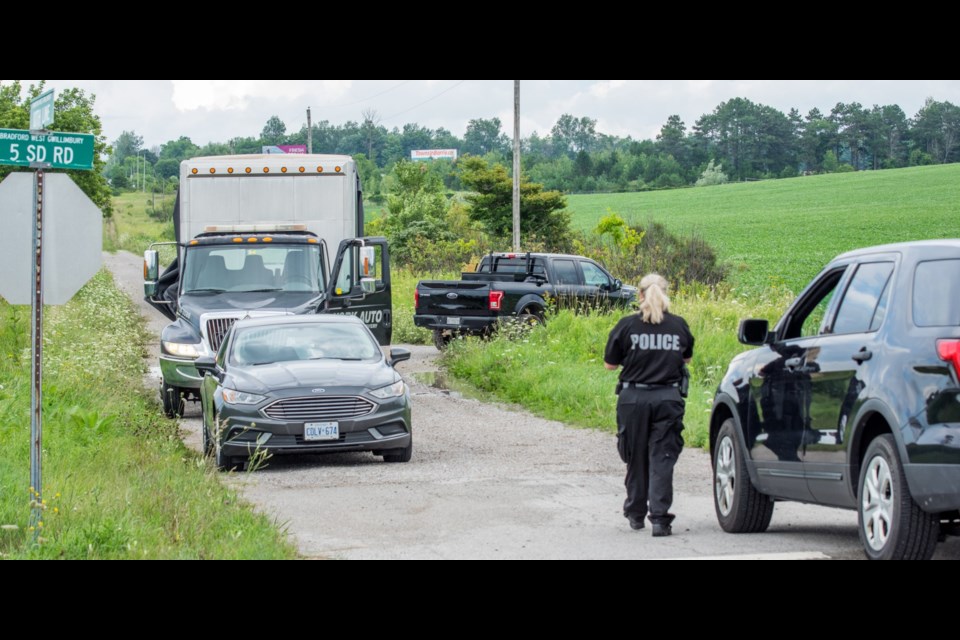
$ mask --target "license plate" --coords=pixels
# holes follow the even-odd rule
[[[460,317],[447,317],[446,320],[448,325],[460,325],[461,319]]]
[[[305,423],[304,428],[304,441],[314,441],[339,440],[339,427],[338,422],[318,422],[316,423]]]

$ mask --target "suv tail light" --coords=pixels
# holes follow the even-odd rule
[[[495,291],[491,290],[489,293],[489,310],[494,311],[500,311],[501,309],[502,300],[504,295],[504,291]]]
[[[414,293],[415,303],[415,308],[419,308],[419,299],[420,295],[418,290],[415,289]]]
[[[943,339],[937,341],[937,351],[939,358],[952,364],[956,376],[960,381],[960,339]]]

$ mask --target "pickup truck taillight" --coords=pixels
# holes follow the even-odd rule
[[[940,359],[952,363],[956,375],[960,380],[960,339],[943,339],[937,341],[937,352]]]
[[[419,291],[415,290],[414,294],[415,300],[415,309],[420,307],[419,306]]]
[[[494,311],[501,311],[501,305],[504,294],[504,291],[497,291],[491,290],[489,293],[489,310]]]

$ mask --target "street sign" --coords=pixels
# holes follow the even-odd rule
[[[44,176],[43,210],[43,299],[45,304],[63,305],[100,269],[102,262],[102,212],[66,174],[48,173]],[[33,266],[31,240],[35,219],[34,172],[17,172],[9,175],[0,185],[0,207],[4,228],[0,236],[0,295],[11,304],[32,304]]]
[[[50,168],[71,169],[93,169],[94,136],[90,134],[53,132],[48,134],[31,134],[30,131],[18,130],[0,129],[0,165],[29,166],[33,163],[48,163]]]
[[[54,121],[54,90],[50,89],[31,101],[30,112],[30,130],[41,130],[45,128]]]

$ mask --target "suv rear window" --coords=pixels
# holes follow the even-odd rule
[[[915,325],[920,327],[943,326],[960,326],[960,258],[919,262],[916,268],[914,282],[913,307],[913,316]]]

